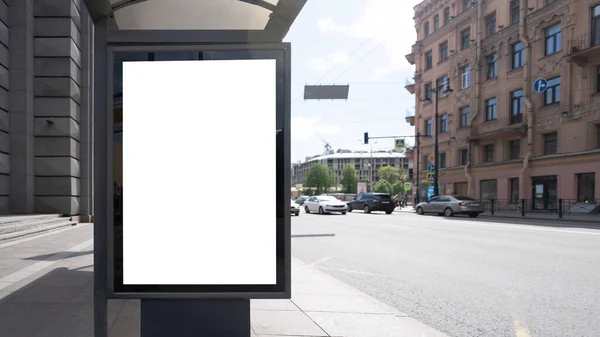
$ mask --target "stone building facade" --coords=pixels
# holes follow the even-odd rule
[[[0,5],[0,214],[21,214],[44,213],[60,214],[77,217],[82,221],[90,221],[93,215],[93,117],[91,85],[92,81],[93,35],[93,25],[85,6],[78,0],[1,0]]]

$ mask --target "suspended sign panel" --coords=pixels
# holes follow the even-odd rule
[[[289,271],[291,267],[290,247],[289,104],[286,93],[289,87],[289,55],[282,45],[280,50],[213,50],[203,53],[211,57],[206,61],[200,53],[186,59],[173,54],[173,61],[149,55],[146,60],[140,60],[139,53],[115,53],[115,80],[123,85],[113,94],[122,96],[121,138],[112,137],[114,194],[113,198],[112,255],[108,260],[112,262],[111,297],[146,298],[227,297],[262,298],[287,298],[290,294]],[[260,212],[221,212],[227,202],[235,199],[230,187],[238,183],[241,163],[260,162],[244,168],[244,174],[261,180],[261,188],[255,191],[265,206]],[[246,151],[240,142],[262,149],[258,151]]]
[[[349,89],[349,85],[306,85],[304,92],[304,100],[325,100],[348,99]]]

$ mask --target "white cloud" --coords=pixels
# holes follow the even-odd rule
[[[336,124],[331,124],[323,123],[321,117],[316,116],[314,117],[293,117],[291,121],[291,126],[292,130],[291,137],[292,141],[305,142],[311,142],[320,141],[320,137],[326,139],[326,136],[338,135],[342,131],[340,126]]]
[[[375,77],[381,77],[396,71],[412,69],[405,57],[410,51],[416,39],[416,34],[412,18],[414,12],[413,7],[422,0],[367,0],[362,15],[355,21],[351,23],[341,23],[330,17],[319,20],[318,25],[321,32],[326,34],[350,36],[359,39],[370,39],[377,44],[370,43],[368,49],[381,44],[388,59],[387,64],[377,66],[374,70]]]
[[[336,52],[329,55],[325,58],[313,58],[309,59],[308,66],[312,69],[318,72],[324,72],[334,67],[347,64],[349,62],[349,58],[348,54],[341,52]]]

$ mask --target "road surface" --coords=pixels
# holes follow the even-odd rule
[[[421,216],[411,213],[395,212],[391,214],[354,212],[344,215],[302,214],[292,218],[293,256],[322,270],[436,329],[457,337],[490,336],[544,337],[563,336],[596,337],[600,335],[600,229],[577,228],[581,224],[548,224],[534,220],[523,220],[517,225],[515,219],[495,220],[477,218]]]

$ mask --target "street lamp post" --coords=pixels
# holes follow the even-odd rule
[[[438,175],[439,171],[439,121],[440,123],[439,114],[439,94],[448,94],[454,90],[449,87],[449,84],[447,82],[437,86],[436,82],[436,87],[431,90],[431,94],[435,95],[435,109],[434,118],[435,118],[434,135],[434,195],[439,196],[439,179]],[[427,97],[423,100],[431,102],[431,97]]]

